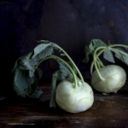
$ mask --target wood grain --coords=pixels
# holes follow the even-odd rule
[[[12,128],[35,127],[40,128],[38,127],[47,128],[127,128],[128,126],[128,95],[127,90],[122,92],[120,92],[117,94],[115,94],[104,96],[100,94],[95,94],[95,102],[92,108],[85,112],[80,113],[76,114],[71,114],[64,111],[57,107],[57,108],[53,109],[49,108],[50,91],[50,87],[44,87],[43,86],[44,94],[39,101],[35,100],[31,100],[27,99],[28,100],[16,98],[15,100],[11,98],[6,98],[0,101],[0,126],[3,128],[7,128],[5,127]]]

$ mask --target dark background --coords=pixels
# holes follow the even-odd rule
[[[103,39],[106,43],[108,40],[114,43],[123,43],[127,44],[128,38],[128,0],[4,0],[0,0],[0,60],[1,58],[0,64],[1,70],[0,95],[7,94],[11,90],[12,86],[12,68],[16,59],[21,56],[26,54],[34,48],[37,44],[36,40],[44,39],[52,41],[57,43],[63,47],[71,56],[75,61],[79,67],[83,74],[88,71],[89,65],[82,64],[82,60],[84,56],[84,49],[85,45],[88,45],[89,41],[94,38],[98,38]],[[49,73],[47,73],[44,78],[50,78]]]

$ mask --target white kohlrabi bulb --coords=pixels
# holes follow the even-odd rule
[[[76,87],[73,87],[74,84],[70,82],[65,80],[66,81],[61,82],[58,86],[56,90],[56,101],[59,107],[68,112],[72,113],[76,113],[84,111],[90,108],[92,105],[94,101],[93,91],[92,90],[90,86],[86,83],[83,84],[80,80],[79,82],[79,86],[75,88]]]
[[[102,78],[103,76],[104,80],[101,80],[98,75],[96,71],[92,74],[92,80],[91,82],[93,87],[97,90],[104,93],[109,93],[113,92],[116,93],[123,85],[124,87],[124,85],[126,81],[126,74],[125,70],[121,67],[116,65],[107,65],[109,66],[105,66],[105,67],[98,70],[100,71]]]

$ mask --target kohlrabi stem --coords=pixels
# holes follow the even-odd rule
[[[78,83],[77,82],[77,78],[75,73],[72,68],[66,61],[59,57],[55,55],[50,55],[50,56],[46,58],[48,59],[54,59],[59,61],[66,65],[68,69],[69,69],[73,76],[75,84],[75,87],[77,87]]]
[[[96,60],[95,59],[95,58],[98,59],[99,62],[102,67],[104,67],[103,63],[102,62],[99,57],[104,51],[105,49],[105,47],[98,47],[93,54],[93,60],[91,64],[90,71],[91,75],[92,74],[94,66],[96,65],[94,64]],[[97,53],[100,49],[101,51],[97,54],[99,55],[96,55],[96,51]]]
[[[112,48],[113,47],[123,47],[128,49],[128,46],[123,44],[113,44],[108,46]]]
[[[105,80],[104,79],[101,75],[98,68],[96,61],[96,58],[94,56],[94,63],[96,71],[98,75],[101,80]]]
[[[97,67],[100,68],[101,68],[101,66],[99,62],[98,57],[96,63],[97,63]]]
[[[97,51],[101,49],[103,49],[95,56],[99,57],[106,49],[106,47],[100,47],[95,50],[95,55]]]
[[[56,44],[56,48],[57,48],[62,51],[72,64],[78,73],[80,78],[81,78],[81,80],[84,84],[84,79],[80,71],[72,59],[65,50],[60,47],[60,46]]]
[[[101,75],[99,69],[101,64],[102,65],[104,66],[100,59],[99,58],[100,55],[105,51],[106,47],[99,47],[94,51],[93,58],[93,63],[92,61],[93,64],[92,65],[94,64],[96,71],[98,75],[101,80],[105,80],[104,79]],[[100,50],[101,50],[98,54],[96,53]],[[92,66],[91,68],[92,71]]]
[[[93,62],[91,63],[90,72],[92,76],[94,65],[94,59]]]
[[[95,57],[101,66],[104,67],[104,65],[100,59],[99,57],[106,49],[106,47],[99,47],[95,50],[94,55]],[[100,52],[98,53],[97,54],[98,51]],[[102,50],[100,51],[98,50]]]
[[[100,66],[100,68],[104,67],[104,65],[100,59],[101,58],[97,57],[98,58],[98,62]]]
[[[104,67],[104,65],[100,59],[101,58],[97,57],[97,64],[99,65],[99,69],[100,68]],[[91,63],[90,70],[91,75],[93,73],[94,63],[94,59],[93,62]]]

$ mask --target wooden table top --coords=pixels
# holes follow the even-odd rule
[[[35,127],[40,128],[38,127],[47,128],[128,128],[128,90],[121,92],[121,91],[117,94],[115,94],[104,96],[100,94],[95,94],[95,100],[94,104],[92,108],[85,112],[80,113],[76,114],[71,114],[64,111],[57,107],[57,108],[53,109],[49,108],[49,104],[50,94],[49,96],[50,91],[49,87],[44,87],[43,89],[44,91],[44,95],[42,96],[40,101],[34,100],[30,100],[18,99],[13,100],[10,98],[0,98],[0,126],[3,128],[18,128],[29,127]]]

